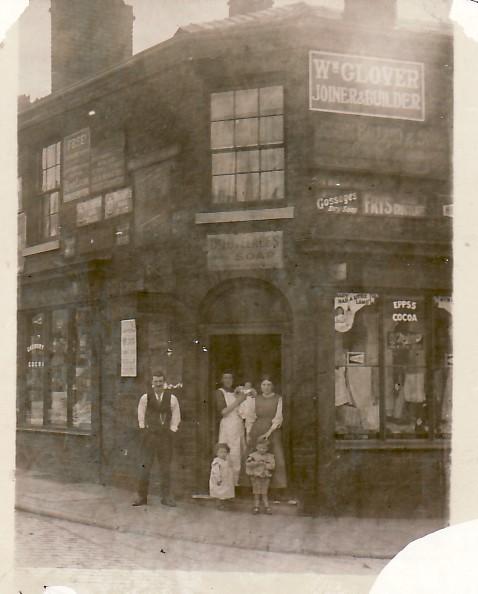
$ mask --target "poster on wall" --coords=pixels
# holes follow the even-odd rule
[[[209,270],[226,270],[283,268],[283,238],[282,231],[267,231],[261,232],[207,235],[207,243],[208,265]]]
[[[424,88],[424,63],[320,51],[309,51],[309,110],[347,114],[409,120],[424,121],[425,117]]]
[[[90,132],[89,128],[85,128],[64,138],[63,171],[63,201],[67,202],[90,195]]]
[[[121,377],[137,377],[137,342],[136,319],[127,319],[125,320],[121,320]]]
[[[353,326],[355,315],[362,307],[369,305],[373,305],[376,301],[377,295],[366,293],[344,293],[336,296],[334,306],[335,328],[336,332],[348,332]]]

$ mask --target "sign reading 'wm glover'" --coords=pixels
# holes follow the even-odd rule
[[[408,120],[425,121],[424,89],[424,63],[315,51],[309,51],[309,79],[310,85],[309,105],[311,110]]]
[[[208,235],[207,242],[208,266],[209,270],[226,270],[283,268],[283,240],[282,231]]]

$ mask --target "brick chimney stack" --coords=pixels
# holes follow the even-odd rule
[[[61,89],[93,76],[106,69],[121,63],[132,56],[133,8],[125,4],[124,0],[51,0],[51,43],[52,89],[53,93]]]
[[[273,7],[273,0],[229,0],[229,15],[230,17],[238,15],[267,9]]]
[[[392,28],[396,22],[397,0],[345,0],[343,18],[348,21],[361,25],[368,25],[380,28]]]

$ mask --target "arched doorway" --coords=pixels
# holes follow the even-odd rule
[[[219,420],[216,412],[213,394],[225,368],[234,372],[236,385],[248,381],[258,390],[261,374],[268,374],[273,378],[277,392],[284,395],[284,445],[287,453],[289,412],[290,374],[291,315],[288,302],[280,291],[270,283],[253,279],[243,278],[223,283],[208,294],[200,311],[200,327],[203,344],[207,345],[207,355],[202,357],[199,365],[202,409],[200,425],[200,439],[204,455],[200,468],[200,485],[205,488],[214,444],[217,440]]]

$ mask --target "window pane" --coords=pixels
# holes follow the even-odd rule
[[[41,185],[42,191],[46,191],[48,189],[47,184],[47,170],[43,170],[42,173],[42,183]]]
[[[433,297],[433,387],[435,408],[436,432],[437,437],[451,437],[452,387],[453,355],[452,330],[452,301],[450,297]]]
[[[211,94],[211,120],[217,120],[232,119],[234,116],[234,91],[229,91],[231,92],[215,93]]]
[[[59,195],[58,192],[53,192],[50,196],[50,213],[57,213],[58,211],[58,199]]]
[[[45,376],[45,324],[46,322],[44,314],[38,314],[30,317],[29,328],[29,343],[27,346],[27,359],[26,382],[27,400],[26,404],[25,419],[28,424],[35,425],[43,425],[43,395]]]
[[[225,203],[234,202],[235,198],[235,180],[234,175],[224,175],[222,176],[213,176],[212,181],[212,185],[213,203]]]
[[[258,89],[250,89],[248,90],[244,90],[236,91],[236,95],[235,99],[236,103],[235,108],[235,117],[243,117],[258,116]]]
[[[277,149],[266,149],[261,151],[261,170],[280,170],[284,169],[284,148],[279,148]]]
[[[76,313],[76,356],[75,377],[73,389],[73,426],[88,429],[91,427],[91,407],[93,384],[93,375],[94,371],[93,362],[92,335],[91,318],[89,310],[78,310]]]
[[[235,146],[253,146],[258,144],[258,118],[248,118],[250,119],[235,120]]]
[[[379,338],[379,313],[377,296],[369,294],[345,293],[336,295],[334,306],[335,310],[335,389],[336,433],[337,437],[376,437],[379,430],[379,371],[378,360]]]
[[[42,233],[43,239],[48,239],[50,236],[50,211],[49,196],[42,196]]]
[[[213,122],[211,125],[211,146],[213,149],[226,148],[233,148],[234,121],[223,121],[221,122]]]
[[[46,189],[49,190],[54,189],[56,186],[56,174],[55,167],[52,167],[54,168],[47,169],[47,174]]]
[[[260,118],[260,144],[278,143],[283,142],[283,116],[270,116],[268,117]]]
[[[243,201],[252,201],[259,200],[259,174],[255,173],[249,174],[239,174],[236,176],[237,184],[237,200],[242,202]]]
[[[427,405],[426,384],[424,318],[424,307],[423,300],[407,296],[387,300],[383,323],[384,329],[385,351],[385,400],[387,427],[387,434],[392,437],[426,437],[428,433]]]
[[[59,187],[61,182],[61,177],[60,179],[61,173],[61,167],[62,166],[59,165],[55,166],[55,187]]]
[[[264,87],[260,89],[260,115],[283,114],[283,90],[282,86]]]
[[[56,163],[56,144],[54,144],[47,147],[47,168],[53,167]]]
[[[261,173],[261,199],[264,200],[280,199],[284,198],[284,171],[275,171],[273,172],[265,172]]]
[[[48,149],[44,148],[42,150],[42,170],[45,170],[47,167],[47,150]]]
[[[224,174],[230,174],[235,172],[235,152],[226,152],[224,153],[216,153],[212,155],[212,171],[213,175]]]
[[[55,237],[58,235],[59,231],[59,217],[58,213],[57,213],[50,215],[49,232],[49,236],[51,237]]]
[[[237,151],[237,171],[242,173],[259,171],[259,150],[250,150],[246,151]]]
[[[57,142],[56,145],[56,164],[59,165],[60,165],[61,161],[61,142]]]
[[[49,421],[51,425],[66,427],[67,423],[67,383],[68,353],[68,314],[67,310],[57,310],[52,312],[52,327],[51,358],[50,362],[51,368],[51,387],[49,403]]]

